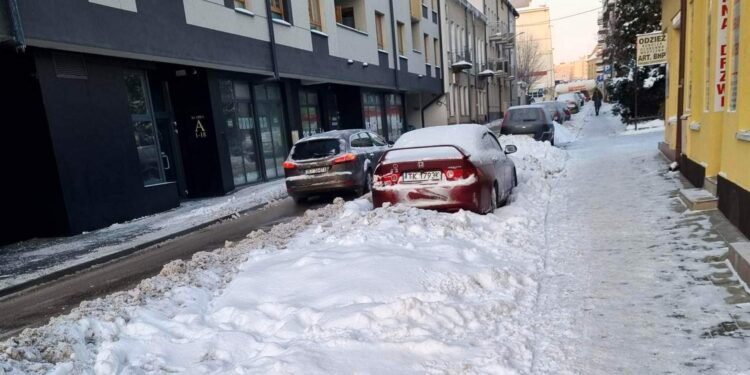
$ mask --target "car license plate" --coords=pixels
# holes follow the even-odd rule
[[[403,173],[403,182],[419,182],[434,181],[438,181],[442,180],[442,171],[420,171],[418,172],[407,172]]]
[[[308,175],[320,174],[325,173],[328,171],[328,167],[320,167],[318,168],[313,168],[305,170],[305,173]]]

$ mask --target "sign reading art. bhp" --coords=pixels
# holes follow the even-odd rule
[[[715,79],[716,79],[715,96],[714,111],[719,112],[723,111],[726,105],[727,93],[728,47],[729,4],[729,0],[719,0],[718,5],[717,37],[717,55]]]
[[[644,66],[664,64],[667,63],[667,35],[661,32],[655,32],[657,33],[641,34],[637,36],[637,66],[641,67]]]

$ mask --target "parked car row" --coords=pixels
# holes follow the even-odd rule
[[[514,145],[502,147],[497,138],[487,127],[480,125],[453,125],[418,129],[402,135],[395,144],[391,145],[374,133],[362,129],[333,131],[315,135],[301,140],[294,145],[284,166],[288,194],[298,202],[304,201],[307,197],[333,191],[352,191],[360,195],[372,189],[374,207],[400,203],[416,207],[452,212],[466,210],[481,213],[488,213],[505,204],[517,182],[515,164],[506,156],[517,151]],[[535,107],[546,113],[543,107]]]

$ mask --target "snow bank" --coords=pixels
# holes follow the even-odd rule
[[[576,140],[576,135],[566,126],[557,122],[554,122],[555,130],[555,145],[559,146],[571,143]]]
[[[648,133],[659,132],[664,131],[665,127],[665,123],[663,119],[656,119],[650,121],[638,124],[636,129],[635,125],[627,125],[626,130],[620,133],[620,135],[631,135]]]
[[[535,330],[527,318],[532,314],[545,261],[544,219],[553,180],[564,171],[568,153],[521,135],[500,138],[502,144],[515,144],[520,149],[513,157],[518,169],[519,185],[511,198],[512,204],[486,216],[465,212],[450,215],[398,205],[374,210],[370,202],[363,199],[345,204],[341,201],[265,232],[252,232],[246,240],[213,252],[196,254],[191,261],[169,263],[159,276],[143,281],[136,289],[85,303],[68,315],[53,319],[47,326],[28,330],[0,346],[0,368],[11,373],[71,373],[92,369],[97,373],[160,373],[167,372],[222,373],[232,372],[329,374],[334,373],[506,373],[529,372]]]

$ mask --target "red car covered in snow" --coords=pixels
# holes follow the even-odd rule
[[[404,204],[416,207],[451,212],[466,210],[478,213],[489,213],[506,203],[517,183],[516,169],[513,161],[506,156],[517,151],[516,146],[510,145],[503,148],[494,134],[485,126],[471,124],[433,127],[413,131],[405,134],[395,143],[394,148],[384,154],[374,172],[372,195],[375,207],[381,207],[386,204]]]

